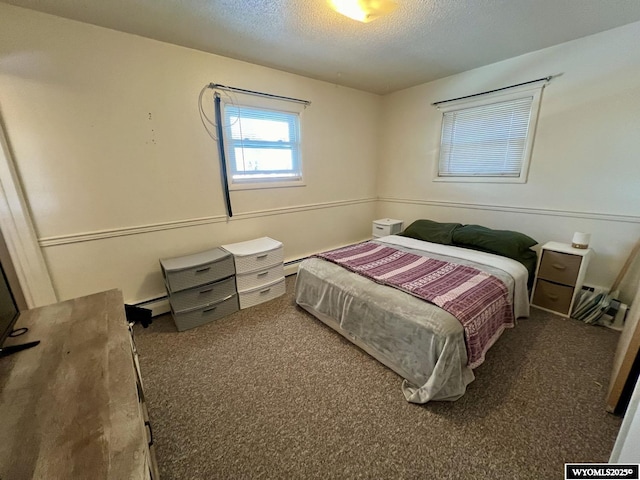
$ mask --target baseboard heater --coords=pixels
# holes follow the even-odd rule
[[[289,276],[297,273],[299,263],[308,258],[310,257],[304,257],[299,259],[288,261],[289,262],[284,262],[284,272],[285,276]]]
[[[151,316],[154,317],[170,312],[170,306],[169,301],[167,295],[138,303],[134,304],[134,306],[151,310]]]

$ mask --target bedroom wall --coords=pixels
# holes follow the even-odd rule
[[[639,22],[387,95],[383,99],[383,131],[377,190],[380,199],[376,216],[403,219],[406,224],[418,218],[481,224],[492,228],[522,231],[543,243],[551,240],[570,243],[574,231],[592,232],[592,246],[596,253],[587,275],[587,283],[610,287],[640,234],[640,170],[638,137],[640,133],[640,50],[632,47],[640,37]],[[544,90],[527,184],[439,183],[432,181],[438,156],[441,115],[432,103],[549,76],[558,74]],[[630,302],[638,280],[640,265],[636,265],[626,278],[621,298]]]
[[[267,235],[284,242],[285,260],[296,259],[317,251],[367,238],[375,212],[377,147],[372,140],[379,136],[380,97],[259,66],[11,6],[0,4],[0,114],[12,155],[58,297],[62,300],[111,288],[122,288],[126,302],[137,302],[165,294],[157,259],[185,254],[231,242]],[[305,99],[312,102],[302,116],[304,187],[231,192],[234,218],[226,219],[215,143],[203,129],[196,104],[201,88],[211,82]]]

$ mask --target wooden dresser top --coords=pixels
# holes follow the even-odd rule
[[[125,317],[123,297],[119,290],[112,290],[23,312],[14,328],[28,327],[30,331],[18,337],[6,339],[5,346],[37,340],[42,342],[37,346],[0,359],[0,479],[14,480],[35,478],[50,479],[113,479],[144,478],[146,436],[141,418],[130,339]]]

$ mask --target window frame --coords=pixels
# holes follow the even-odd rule
[[[305,186],[303,173],[301,127],[301,112],[293,109],[277,108],[267,105],[263,102],[243,101],[242,103],[230,102],[223,102],[222,110],[224,145],[227,168],[227,178],[229,191],[270,188],[279,188]],[[251,110],[260,110],[276,114],[282,114],[289,123],[289,128],[295,130],[297,142],[289,142],[292,148],[284,148],[280,146],[275,146],[277,142],[255,140],[232,140],[231,135],[228,114],[231,108],[243,108]],[[290,172],[296,176],[277,176],[270,178],[234,178],[238,173],[235,167],[235,147],[246,148],[248,142],[251,148],[273,148],[292,151],[294,169],[278,172],[284,174]]]
[[[472,98],[464,98],[443,103],[438,105],[438,109],[441,113],[441,130],[438,153],[434,163],[434,168],[432,181],[437,182],[462,183],[511,183],[522,184],[527,182],[534,142],[543,89],[546,84],[546,80],[536,84],[511,88],[507,91],[493,92],[479,95]],[[456,176],[452,175],[440,176],[440,155],[442,150],[445,113],[457,110],[461,110],[514,100],[532,97],[526,140],[519,175],[517,176],[480,175]]]

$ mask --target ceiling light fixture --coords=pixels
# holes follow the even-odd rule
[[[389,13],[397,7],[396,3],[390,0],[328,0],[329,5],[337,12],[348,17],[361,22],[366,23],[376,19],[381,16]]]

